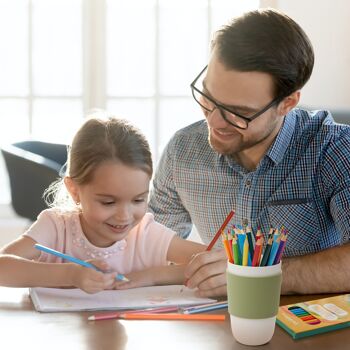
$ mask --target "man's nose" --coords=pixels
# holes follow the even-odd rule
[[[222,115],[222,113],[218,107],[214,106],[213,110],[210,112],[208,111],[206,115],[206,118],[210,126],[212,126],[216,128],[220,128],[227,127],[228,123],[225,120]]]

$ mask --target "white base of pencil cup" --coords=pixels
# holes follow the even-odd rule
[[[274,317],[263,319],[250,319],[242,318],[230,315],[231,324],[231,328],[234,338],[240,343],[253,346],[265,344],[271,340],[274,333],[275,328],[276,316]]]
[[[270,341],[274,334],[276,318],[279,306],[282,276],[281,263],[270,266],[258,267],[235,265],[228,262],[227,271],[227,285],[228,307],[231,319],[231,327],[234,338],[240,343],[247,345],[261,345]]]

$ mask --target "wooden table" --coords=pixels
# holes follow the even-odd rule
[[[185,321],[146,321],[108,320],[92,322],[86,319],[93,313],[39,313],[35,311],[28,295],[28,289],[7,288],[0,287],[0,349],[45,349],[76,350],[83,349],[94,350],[135,349],[139,350],[156,349],[166,349],[189,350],[205,349],[210,350],[247,349],[252,348],[237,343],[232,336],[228,314],[225,322]],[[297,349],[318,350],[329,350],[350,349],[350,329],[339,330],[298,340],[294,340],[282,329],[276,326],[275,334],[269,343],[258,348],[262,350],[268,349],[281,350]],[[287,304],[324,297],[319,295],[291,296],[281,298],[281,304]],[[223,309],[220,313],[227,313]]]

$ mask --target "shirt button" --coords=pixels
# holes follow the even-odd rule
[[[246,187],[250,187],[251,185],[251,180],[246,180],[245,185]]]
[[[248,219],[244,218],[243,218],[242,222],[243,226],[247,226],[248,224]]]

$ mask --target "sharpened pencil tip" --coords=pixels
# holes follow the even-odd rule
[[[118,280],[126,282],[127,282],[131,281],[126,277],[123,275],[119,274],[115,276],[115,279]]]

